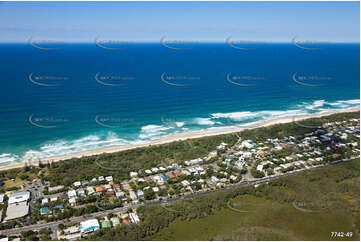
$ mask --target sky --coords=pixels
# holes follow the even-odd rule
[[[158,42],[162,37],[168,40],[210,42],[223,42],[230,37],[234,40],[243,40],[269,42],[288,42],[296,36],[298,40],[311,41],[340,42],[359,42],[360,32],[360,9],[359,2],[0,2],[0,43],[28,42],[30,38],[40,41],[93,42],[96,38],[103,40],[116,40],[142,42]]]

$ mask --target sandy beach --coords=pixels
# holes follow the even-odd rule
[[[219,130],[213,131],[191,132],[171,135],[163,138],[142,144],[135,145],[119,146],[112,146],[101,148],[91,150],[82,152],[74,153],[68,155],[56,156],[47,158],[42,160],[42,162],[57,162],[69,159],[75,158],[79,158],[89,156],[116,152],[143,147],[149,147],[147,146],[157,145],[179,141],[188,139],[232,133],[241,131],[247,129],[251,129],[268,126],[276,124],[287,123],[303,120],[311,118],[316,118],[329,115],[336,113],[360,111],[360,106],[356,108],[345,109],[339,110],[334,110],[313,115],[294,116],[290,116],[272,119],[260,124],[249,127],[232,126],[223,128]],[[0,170],[6,170],[16,168],[20,168],[28,164],[30,164],[26,161],[1,167],[0,166]],[[31,165],[38,165],[38,162],[31,161]]]

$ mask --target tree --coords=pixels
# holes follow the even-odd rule
[[[264,172],[262,171],[257,170],[256,168],[252,168],[251,171],[251,175],[255,178],[261,178],[265,176]]]
[[[144,198],[147,200],[151,200],[155,199],[155,196],[156,198],[154,191],[152,189],[148,189],[144,191]]]

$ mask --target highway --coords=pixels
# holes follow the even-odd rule
[[[268,182],[277,179],[281,177],[292,175],[302,172],[316,169],[326,166],[321,164],[320,166],[298,170],[279,175],[275,175],[267,177],[239,183],[215,190],[208,191],[204,191],[182,196],[171,198],[165,200],[153,201],[120,207],[108,210],[101,211],[86,215],[63,220],[40,224],[36,224],[13,229],[1,230],[0,233],[2,235],[8,236],[13,235],[19,235],[22,231],[35,230],[37,231],[44,228],[49,228],[53,231],[55,231],[60,223],[66,225],[75,222],[80,222],[89,219],[107,215],[113,213],[124,212],[130,209],[135,209],[141,206],[148,206],[165,204],[176,201],[193,198],[197,196],[200,196],[224,190],[228,190],[240,187],[243,187],[251,185],[255,185]],[[353,157],[348,159],[333,161],[328,165],[334,165],[354,159],[360,157]]]

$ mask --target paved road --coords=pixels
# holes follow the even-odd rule
[[[204,195],[223,190],[227,190],[232,189],[239,187],[243,187],[251,185],[255,185],[271,181],[282,177],[291,175],[306,171],[314,170],[325,166],[319,166],[306,169],[307,168],[275,176],[266,177],[251,181],[247,181],[225,187],[220,189],[208,191],[199,192],[183,196],[158,201],[154,201],[138,204],[130,205],[122,207],[115,208],[110,210],[101,211],[79,217],[76,217],[64,220],[57,221],[41,224],[36,224],[23,227],[5,230],[0,231],[0,234],[8,236],[11,235],[19,235],[22,231],[33,230],[39,230],[43,228],[49,228],[55,231],[59,224],[69,224],[75,222],[80,222],[87,219],[95,218],[101,216],[105,216],[109,214],[128,211],[126,210],[131,209],[135,209],[141,206],[147,206],[164,204],[179,200],[189,199],[198,196]],[[331,165],[335,165],[339,163],[348,161],[359,157],[354,157],[349,159],[334,161],[329,164]]]

